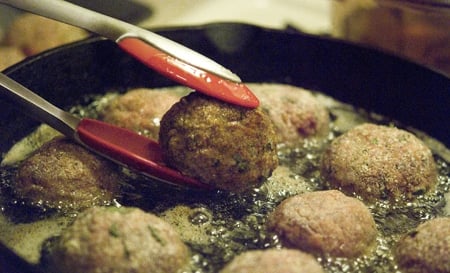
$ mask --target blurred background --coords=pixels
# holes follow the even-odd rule
[[[248,23],[271,28],[283,29],[287,28],[318,35],[327,35],[387,51],[430,67],[450,76],[450,0],[248,0],[244,1],[234,0],[77,0],[69,0],[75,3],[120,19],[148,28],[157,28],[204,24],[218,22],[237,22]],[[13,49],[4,47],[16,46],[17,42],[8,36],[14,21],[21,13],[13,9],[0,5],[0,46],[0,71],[22,57],[9,57]],[[13,36],[18,36],[19,28],[15,28]],[[25,32],[30,32],[29,27],[25,27]],[[21,24],[34,25],[30,22]],[[25,54],[30,55],[29,49]],[[40,26],[40,28],[52,28]]]

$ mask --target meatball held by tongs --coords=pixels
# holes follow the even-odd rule
[[[276,145],[277,141],[275,132],[270,118],[259,109],[250,109],[229,104],[195,92],[185,97],[173,106],[162,118],[159,139],[166,163],[170,166],[177,169],[186,175],[217,188],[237,192],[241,192],[259,185],[269,177],[278,164]]]

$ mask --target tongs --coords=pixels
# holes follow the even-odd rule
[[[113,161],[154,179],[174,185],[206,189],[213,189],[208,185],[200,182],[190,177],[184,176],[179,172],[166,166],[163,161],[162,152],[158,143],[148,138],[129,130],[118,127],[98,120],[86,118],[79,118],[55,106],[22,85],[0,72],[0,95],[5,97],[16,106],[20,106],[20,109],[33,118],[45,123],[94,152]]]
[[[229,70],[208,58],[182,45],[157,34],[128,23],[119,20],[61,0],[0,0],[2,3],[46,17],[82,28],[114,41],[125,51],[149,67],[179,83],[216,98],[237,105],[250,108],[258,108],[259,102],[255,95],[241,82],[240,78]]]

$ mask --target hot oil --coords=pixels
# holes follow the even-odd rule
[[[311,140],[296,146],[279,144],[280,166],[263,186],[244,194],[237,194],[220,191],[206,192],[175,188],[149,180],[126,170],[127,182],[124,187],[124,195],[116,202],[124,206],[136,206],[160,216],[174,226],[179,232],[192,251],[191,267],[184,272],[206,273],[217,272],[236,255],[244,251],[254,249],[279,248],[283,247],[276,235],[267,232],[265,228],[267,216],[281,201],[290,196],[304,192],[327,189],[327,185],[321,180],[319,170],[321,153],[328,143],[350,128],[367,121],[384,124],[400,125],[389,119],[365,112],[337,102],[326,96],[318,95],[330,110],[332,118],[331,132],[325,140]],[[409,231],[424,221],[440,215],[445,215],[444,209],[446,202],[444,194],[450,191],[450,168],[444,159],[433,148],[439,170],[439,181],[433,192],[424,196],[419,196],[414,202],[393,204],[386,201],[380,201],[368,206],[376,221],[379,234],[376,245],[371,253],[355,259],[320,257],[318,259],[327,272],[398,272],[391,250],[401,235]],[[43,221],[60,223],[55,225],[48,224],[47,237],[57,235],[76,215],[69,215],[38,209],[27,219],[14,217],[14,213],[22,213],[20,201],[15,199],[9,194],[12,176],[16,167],[1,167],[1,193],[2,211],[7,221],[0,221],[0,225],[11,232],[18,229],[11,228],[25,223],[30,226],[37,225]],[[96,117],[98,110],[116,94],[109,94],[105,96],[90,96],[79,106],[74,107],[71,111],[79,116]],[[21,237],[27,240],[33,236],[27,233],[10,235],[0,233],[1,239],[15,249],[31,262],[37,262],[39,245],[46,239],[42,236],[33,242],[32,255],[25,245],[11,245],[14,241],[10,237]]]

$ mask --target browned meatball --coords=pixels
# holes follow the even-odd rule
[[[443,217],[430,220],[420,225],[414,230],[403,237],[398,243],[395,249],[394,253],[399,266],[403,271],[405,273],[427,273],[431,272],[436,273],[450,273],[450,217]]]
[[[362,202],[355,198],[346,196],[340,192],[335,190],[306,193],[291,197],[285,200],[269,215],[268,224],[268,229],[276,233],[284,245],[296,248],[312,253],[320,255],[328,255],[336,257],[356,257],[366,253],[374,245],[377,234],[377,232],[374,220],[369,210]]]
[[[437,172],[436,165],[430,150],[423,142],[407,131],[380,125],[364,124],[355,127],[334,140],[325,152],[322,159],[321,173],[325,181],[333,187],[341,189],[347,193],[360,195],[365,199],[371,201],[381,199],[410,199],[415,195],[427,192],[437,181]]]
[[[252,272],[265,273],[263,272],[272,273],[322,273],[324,272],[321,266],[313,256],[297,250],[287,249],[269,249],[267,250],[254,250],[245,252],[236,257],[221,270],[220,273],[247,273]]]
[[[46,207],[76,210],[92,206],[111,202],[119,193],[119,188],[120,176],[114,165],[107,161],[98,157],[80,146],[65,138],[58,138],[45,144],[29,157],[22,162],[18,168],[17,178],[14,181],[14,190],[16,195],[20,198],[27,200],[33,204],[40,204]]]
[[[183,88],[175,89],[152,89],[140,88],[131,90],[126,93],[115,98],[101,111],[100,118],[106,122],[114,124],[118,126],[132,130],[154,139],[158,139],[160,121],[165,112],[169,110],[172,105],[179,101],[182,96],[183,95],[187,94],[188,90]]]
[[[87,210],[78,216],[72,225],[62,232],[61,236],[49,247],[48,254],[43,256],[44,263],[50,272],[95,273],[133,272],[138,273],[176,273],[189,262],[189,254],[188,249],[170,225],[153,214],[147,213],[137,208],[94,207]]]
[[[16,47],[0,46],[0,57],[1,55],[0,62],[0,71],[1,71],[14,64],[22,60],[26,57],[24,53],[18,48]]]
[[[160,142],[167,164],[200,181],[214,186],[218,188],[237,192],[241,192],[261,184],[272,172],[277,167],[278,161],[276,146],[276,136],[270,118],[259,109],[251,109],[240,107],[225,103],[195,92],[185,97],[165,114],[161,122],[160,135]]]
[[[282,84],[247,84],[259,99],[263,110],[268,113],[275,126],[280,142],[297,143],[301,143],[306,139],[325,137],[329,131],[329,114],[326,108],[310,91],[294,86]]]
[[[6,33],[5,41],[7,45],[14,46],[21,48],[26,55],[33,55],[41,52],[45,50],[82,39],[88,36],[88,34],[85,30],[40,16],[28,13],[24,13],[16,18],[8,29]]]

